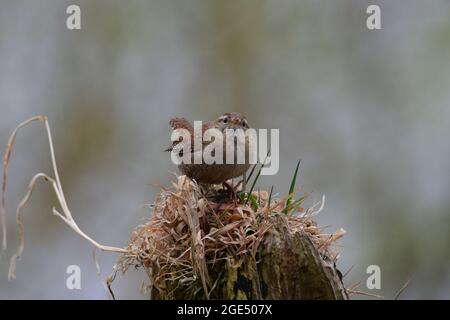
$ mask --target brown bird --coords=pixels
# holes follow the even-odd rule
[[[202,184],[217,184],[224,183],[230,179],[244,175],[251,165],[249,161],[250,157],[249,139],[245,136],[244,140],[237,138],[231,146],[234,150],[235,159],[232,164],[225,163],[227,150],[226,145],[226,136],[224,135],[223,155],[224,159],[222,164],[218,163],[207,164],[203,162],[199,164],[192,163],[181,163],[178,167],[181,172],[190,178]],[[213,128],[217,129],[224,134],[226,129],[242,129],[244,132],[250,128],[245,117],[238,113],[226,113],[216,119],[203,124],[201,132],[202,136],[206,130]],[[193,160],[193,155],[197,152],[202,152],[205,146],[212,142],[202,142],[201,148],[194,149],[194,129],[191,123],[184,118],[174,118],[169,121],[172,130],[185,129],[189,131],[191,135],[191,147],[189,148],[191,152],[191,157]],[[181,150],[184,146],[183,141],[180,139],[173,142],[172,146],[165,151],[178,151],[182,155]],[[238,148],[245,148],[245,162],[242,164],[237,163],[237,152]]]

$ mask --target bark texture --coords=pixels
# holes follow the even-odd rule
[[[346,300],[348,297],[339,272],[332,261],[321,255],[308,236],[299,232],[291,233],[285,218],[279,215],[272,217],[274,226],[265,236],[260,246],[256,257],[249,256],[239,261],[232,259],[210,271],[210,275],[218,279],[210,295],[211,299],[249,299],[310,299]],[[179,292],[175,292],[174,296],[178,299],[191,298],[191,294],[185,296],[186,288],[178,287]],[[198,298],[205,298],[200,291]],[[165,298],[163,295],[154,298]]]

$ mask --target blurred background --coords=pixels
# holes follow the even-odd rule
[[[16,124],[32,115],[45,114],[50,120],[63,187],[74,217],[84,231],[103,244],[125,246],[132,229],[152,214],[144,204],[153,202],[160,186],[168,186],[176,169],[163,149],[169,145],[169,118],[176,116],[208,121],[229,110],[245,113],[254,128],[280,128],[280,171],[275,177],[262,177],[260,189],[269,189],[272,184],[281,195],[286,194],[296,161],[302,159],[299,186],[317,202],[324,193],[328,202],[317,220],[331,232],[341,227],[347,230],[338,266],[342,273],[354,266],[344,280],[347,285],[362,280],[361,290],[391,298],[407,280],[412,279],[402,298],[450,298],[450,89],[450,1],[438,0],[426,3],[419,0],[380,1],[341,0],[333,1],[209,1],[205,0],[101,1],[12,1],[0,0],[0,143],[3,147]],[[40,183],[24,212],[25,250],[17,268],[17,280],[7,281],[8,260],[15,250],[17,235],[14,213],[30,179],[37,171],[52,172],[44,127],[35,123],[19,133],[10,169],[7,197],[9,248],[0,261],[0,299],[108,299],[102,281],[109,273],[117,255],[97,252],[102,274],[98,278],[92,256],[92,246],[70,230],[50,212],[56,200],[50,187]],[[138,291],[145,276],[138,270],[131,270],[123,277],[119,275],[112,286],[118,299],[147,299]],[[66,8],[70,3],[81,6],[82,30],[66,29]],[[81,290],[66,290],[66,268],[73,263],[81,267]],[[365,287],[367,266],[374,264],[381,267],[381,290],[369,290]],[[366,25],[368,4],[380,4],[382,30],[367,30]]]

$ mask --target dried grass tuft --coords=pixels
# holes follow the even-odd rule
[[[324,200],[306,211],[299,207],[297,213],[285,214],[286,200],[274,200],[268,203],[270,196],[266,191],[255,191],[251,193],[255,200],[252,204],[241,201],[237,203],[230,201],[220,202],[205,198],[197,184],[185,176],[179,176],[171,189],[163,189],[153,206],[153,216],[133,231],[127,248],[127,253],[123,254],[108,281],[110,286],[118,270],[124,273],[131,267],[144,268],[150,281],[144,286],[152,298],[176,299],[176,292],[183,292],[183,298],[209,298],[218,281],[220,270],[224,270],[224,264],[232,260],[237,263],[250,256],[256,260],[258,249],[265,235],[272,228],[270,216],[277,214],[286,218],[291,233],[300,232],[309,236],[322,255],[336,261],[339,251],[337,240],[343,236],[345,231],[341,229],[332,234],[327,234],[314,222],[314,216],[323,208]]]

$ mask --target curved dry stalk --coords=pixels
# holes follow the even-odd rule
[[[12,257],[10,261],[10,266],[8,276],[9,279],[15,279],[15,269],[17,261],[20,257],[24,248],[24,231],[23,224],[21,220],[21,214],[22,210],[31,197],[37,181],[41,178],[50,183],[56,195],[62,212],[53,207],[53,213],[64,221],[69,227],[83,238],[91,243],[96,248],[105,251],[120,253],[128,253],[129,251],[123,248],[102,245],[87,235],[79,228],[72,215],[68,207],[61,184],[56,163],[55,155],[50,127],[47,116],[38,115],[22,122],[13,131],[8,141],[3,161],[3,176],[2,193],[1,216],[1,220],[3,235],[2,250],[6,250],[7,244],[6,211],[5,197],[7,184],[9,162],[18,131],[25,126],[34,121],[43,121],[45,124],[50,151],[51,160],[54,174],[54,178],[44,173],[38,173],[30,180],[26,194],[19,204],[16,210],[16,220],[18,227],[19,238],[18,239],[19,244],[16,252]]]
[[[322,211],[325,205],[325,195],[322,195],[322,197],[321,201],[316,203],[311,207],[306,210],[306,212],[301,216],[304,217],[308,217],[306,216],[312,217],[316,215]],[[316,207],[320,205],[320,206],[317,210]]]
[[[20,123],[13,131],[8,141],[3,160],[3,169],[2,192],[2,196],[1,213],[0,211],[1,216],[2,234],[3,234],[2,245],[2,251],[6,250],[7,244],[7,237],[6,218],[5,197],[7,184],[8,172],[9,161],[12,153],[13,146],[15,142],[18,131],[23,127],[35,121],[45,121],[47,117],[40,115],[28,119]]]
[[[400,296],[409,285],[411,279],[408,279],[406,282],[399,290],[395,295],[393,299],[394,300],[398,300],[398,299]]]
[[[10,262],[10,266],[8,274],[8,279],[10,280],[15,279],[15,269],[16,263],[22,254],[24,247],[24,227],[21,218],[21,213],[23,208],[31,197],[34,189],[35,185],[39,178],[52,179],[45,174],[40,173],[37,174],[30,180],[27,193],[24,197],[20,202],[16,210],[16,220],[18,228],[18,245],[16,253],[11,257]]]

